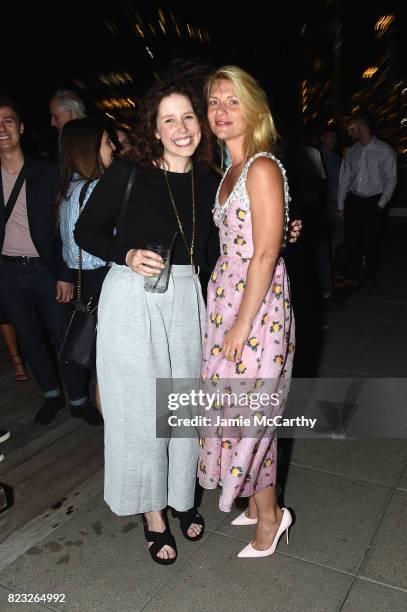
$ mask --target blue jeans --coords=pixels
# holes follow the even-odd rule
[[[64,336],[72,311],[71,304],[61,304],[56,301],[56,281],[47,267],[39,258],[30,258],[25,261],[19,260],[3,260],[0,255],[0,305],[15,328],[23,354],[40,388],[45,394],[60,388],[57,359],[54,353],[58,351]],[[61,370],[70,402],[87,397],[89,372],[71,364],[61,363]],[[49,347],[46,330],[53,346]]]

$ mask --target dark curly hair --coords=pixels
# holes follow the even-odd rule
[[[135,146],[124,156],[143,166],[159,165],[163,158],[163,145],[156,137],[156,122],[159,105],[163,99],[173,94],[177,94],[187,97],[191,102],[193,109],[196,114],[201,130],[201,140],[194,154],[194,159],[200,164],[208,168],[213,167],[213,157],[215,140],[211,132],[207,121],[205,104],[202,91],[182,79],[157,81],[145,95],[140,103],[137,113],[137,120],[135,134]]]

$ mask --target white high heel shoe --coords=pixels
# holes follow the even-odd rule
[[[285,532],[286,534],[286,540],[288,545],[288,530],[292,523],[292,516],[288,509],[282,507],[283,515],[282,520],[278,530],[270,548],[263,550],[258,550],[253,547],[251,543],[246,546],[243,550],[239,552],[238,557],[241,558],[256,558],[268,556],[274,553],[281,535]]]
[[[231,523],[231,525],[240,525],[238,526],[245,525],[253,525],[257,524],[257,518],[248,518],[246,514],[247,510],[243,512],[234,519]]]

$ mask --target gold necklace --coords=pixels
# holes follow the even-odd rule
[[[180,217],[176,206],[175,201],[170,185],[167,174],[167,172],[164,167],[164,173],[167,185],[170,198],[174,211],[177,221],[180,232],[184,242],[191,261],[191,265],[194,266],[193,256],[195,239],[195,197],[194,180],[193,165],[191,161],[191,170],[192,196],[192,229],[191,244],[189,247],[185,235]]]

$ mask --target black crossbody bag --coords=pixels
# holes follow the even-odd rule
[[[82,250],[79,248],[79,264],[77,280],[77,299],[71,302],[74,307],[74,311],[72,315],[59,352],[59,358],[61,361],[73,363],[85,369],[92,369],[95,363],[96,353],[97,313],[99,298],[102,286],[86,303],[83,303],[81,294],[82,286]],[[122,219],[127,206],[129,197],[134,181],[136,173],[134,166],[130,171],[128,181],[121,208],[120,219]],[[82,188],[79,200],[79,216],[82,210],[89,183],[88,181]]]

